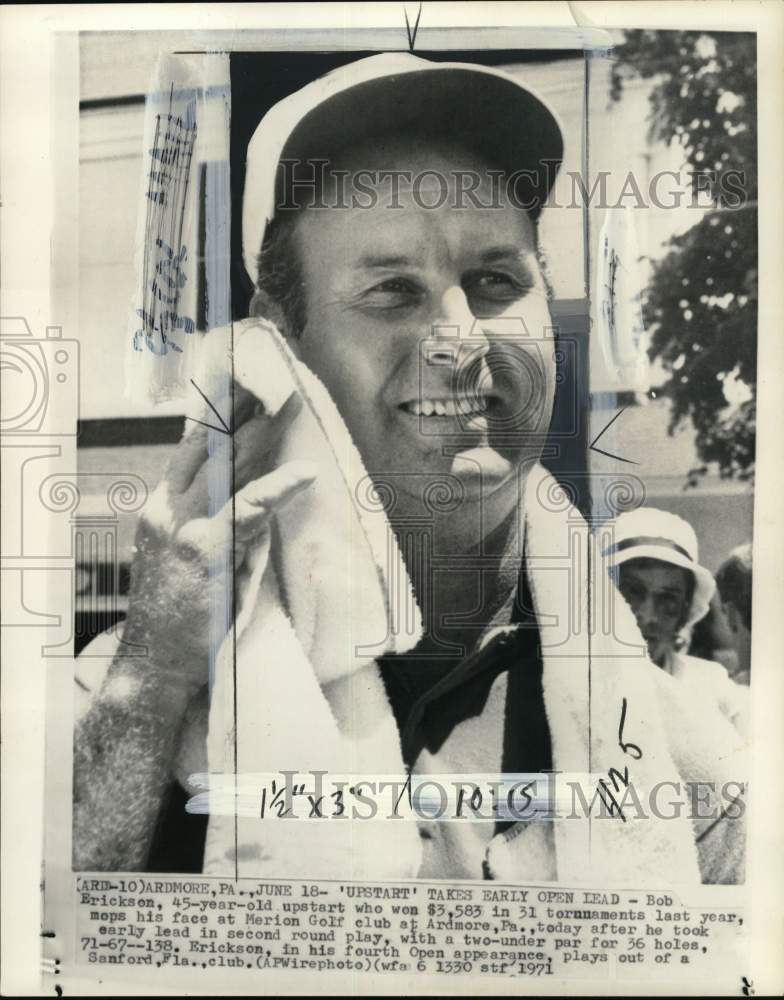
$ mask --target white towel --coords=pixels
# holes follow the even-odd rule
[[[235,636],[229,634],[219,654],[209,716],[208,754],[210,773],[218,775],[315,771],[354,775],[405,775],[398,731],[374,657],[411,649],[421,637],[421,621],[394,536],[381,507],[370,509],[356,497],[370,482],[346,427],[324,386],[293,354],[272,325],[252,319],[234,327],[234,371],[236,379],[262,401],[273,414],[296,388],[304,403],[287,434],[279,456],[281,463],[293,458],[312,460],[320,470],[313,485],[297,495],[277,517],[271,543],[253,554],[255,568],[236,622],[236,665],[234,659]],[[234,874],[236,861],[238,874],[358,878],[415,876],[419,864],[419,838],[414,822],[313,821],[239,818],[236,833],[232,816],[210,815],[205,855],[204,872]]]

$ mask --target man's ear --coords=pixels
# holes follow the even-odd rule
[[[282,310],[277,302],[266,292],[257,288],[254,293],[250,301],[249,308],[249,317],[265,319],[273,323],[279,329],[282,334],[286,335],[284,328],[285,322],[285,318]]]

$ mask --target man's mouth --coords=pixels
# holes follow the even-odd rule
[[[399,408],[413,416],[431,418],[445,417],[449,418],[462,417],[469,419],[489,415],[500,404],[500,400],[497,396],[479,395],[474,396],[421,398],[406,401],[400,404]]]

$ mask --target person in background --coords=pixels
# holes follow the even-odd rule
[[[719,663],[686,654],[686,637],[694,625],[707,615],[716,586],[713,575],[698,562],[698,542],[693,528],[683,519],[669,512],[653,508],[640,508],[620,515],[615,523],[615,538],[611,553],[611,562],[616,584],[632,610],[647,646],[650,659],[663,670],[693,688],[696,701],[708,698],[715,700],[723,714],[745,735],[748,714],[748,692],[732,681],[724,666]]]
[[[733,635],[723,610],[720,596],[717,590],[711,600],[709,609],[705,617],[695,624],[687,640],[686,647],[690,655],[704,659],[715,661],[722,664],[733,679],[739,668],[739,662],[735,647]]]
[[[738,664],[737,672],[733,673],[733,680],[739,684],[749,685],[750,681],[751,651],[752,568],[752,547],[750,542],[734,549],[720,567],[716,575],[716,582],[721,599],[724,613],[731,631]]]

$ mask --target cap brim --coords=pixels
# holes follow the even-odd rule
[[[539,213],[564,155],[561,130],[554,116],[540,98],[507,76],[460,64],[435,65],[358,83],[325,99],[302,118],[283,146],[282,158],[295,159],[330,158],[342,148],[380,136],[403,135],[451,140],[470,150],[493,167],[509,173],[526,170],[526,193],[531,195],[532,214]]]
[[[535,219],[542,209],[561,163],[564,150],[562,130],[556,116],[543,99],[503,71],[468,63],[433,63],[411,56],[386,54],[359,61],[330,74],[281,102],[264,117],[249,146],[243,210],[243,251],[248,272],[254,279],[255,263],[266,225],[282,202],[280,159],[302,161],[330,159],[346,147],[381,136],[404,135],[456,142],[483,159],[492,168],[511,174],[519,171],[516,194]]]

